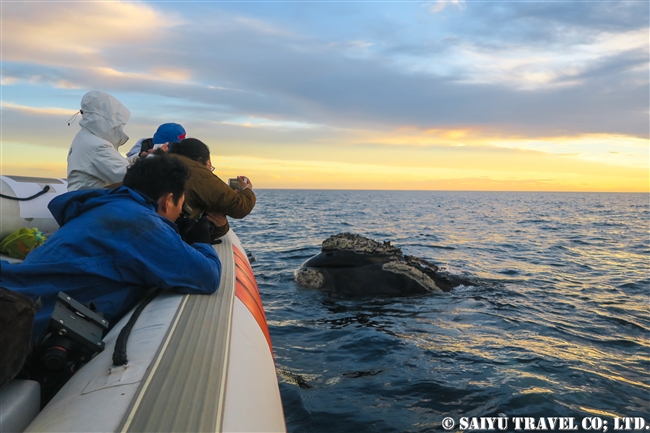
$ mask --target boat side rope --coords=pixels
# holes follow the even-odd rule
[[[127,349],[127,343],[132,329],[143,310],[156,296],[162,292],[162,288],[157,288],[151,292],[142,300],[129,319],[127,323],[120,332],[117,338],[112,359],[113,363],[112,367],[128,366]]]
[[[13,200],[22,201],[30,200],[40,196],[48,192],[51,188],[49,185],[45,185],[42,190],[35,194],[31,196],[22,198],[18,197],[11,196],[4,194],[0,193],[0,197]]]

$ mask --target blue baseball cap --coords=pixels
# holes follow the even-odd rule
[[[179,124],[175,123],[166,123],[159,126],[156,132],[153,137],[153,144],[162,144],[166,143],[179,142],[186,138],[186,132],[184,128]]]

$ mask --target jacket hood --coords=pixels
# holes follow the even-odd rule
[[[134,201],[156,212],[158,206],[157,202],[134,190],[124,186],[112,190],[105,188],[73,191],[60,195],[52,199],[48,205],[48,208],[59,225],[62,226],[78,216],[96,207],[102,206],[113,202],[126,200],[130,201]],[[175,224],[163,217],[159,217],[175,228]]]
[[[130,138],[124,133],[123,128],[130,118],[130,111],[120,102],[112,96],[104,92],[98,91],[92,91],[85,94],[81,101],[82,120],[79,121],[80,126],[85,128],[98,137],[110,142],[117,148],[126,142]]]

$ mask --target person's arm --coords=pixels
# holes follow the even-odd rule
[[[213,247],[210,244],[196,243],[190,246],[205,257],[208,261],[208,266],[205,270],[206,280],[202,283],[197,283],[193,277],[191,283],[194,285],[174,285],[175,288],[178,293],[187,294],[211,294],[216,292],[220,284],[221,270],[221,262]],[[197,273],[195,277],[199,274]]]
[[[227,216],[223,214],[218,212],[206,211],[205,216],[215,227],[220,227],[226,225],[228,222],[226,217]]]
[[[128,160],[121,155],[110,143],[106,142],[98,147],[93,160],[93,166],[96,172],[92,174],[103,180],[108,184],[118,183],[122,181],[126,173],[127,168],[130,164]]]
[[[133,271],[139,274],[143,285],[167,288],[173,288],[180,293],[205,294],[212,294],[218,289],[221,275],[221,261],[211,245],[198,243],[189,245],[183,241],[175,230],[161,222],[134,241],[130,247],[138,250],[138,261],[127,264]]]
[[[247,189],[238,192],[234,190],[219,178],[211,173],[206,168],[205,173],[201,172],[200,180],[201,184],[200,189],[196,191],[205,205],[205,210],[208,211],[218,212],[234,218],[241,219],[248,215],[254,207],[257,198],[251,189]]]
[[[251,212],[255,205],[256,201],[256,197],[254,192],[250,189],[246,189],[235,192],[237,199],[231,201],[227,207],[226,211],[224,213],[234,218],[240,219],[245,217]]]
[[[142,143],[145,139],[139,139],[126,155],[127,159],[131,158],[135,155],[139,155],[141,151]]]

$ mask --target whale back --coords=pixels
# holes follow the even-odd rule
[[[348,233],[342,233],[330,237],[323,241],[320,253],[306,261],[295,273],[295,281],[301,286],[330,292],[357,295],[385,296],[408,295],[442,291],[449,292],[452,288],[467,282],[459,278],[443,272],[435,264],[414,256],[405,256],[401,249],[386,242],[378,242],[360,235]]]

